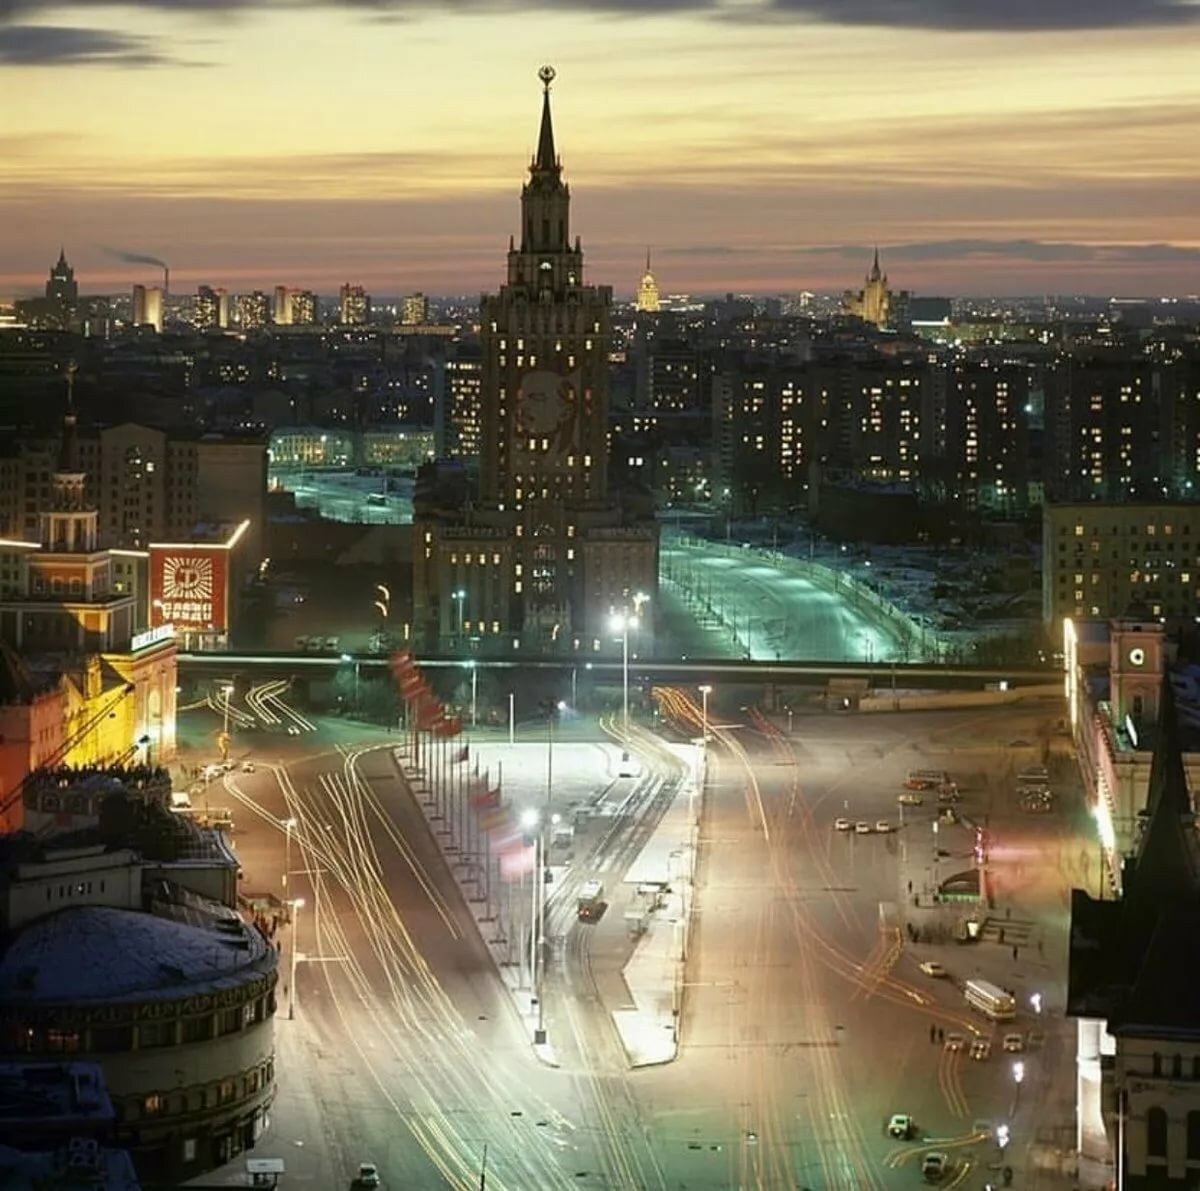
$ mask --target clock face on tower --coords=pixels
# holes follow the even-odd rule
[[[1144,649],[1140,647],[1135,647],[1129,650],[1128,659],[1131,665],[1136,666],[1141,666],[1145,663],[1146,657]]]
[[[577,383],[575,377],[567,377],[546,369],[534,369],[525,373],[520,380],[515,413],[516,450],[554,459],[571,452],[575,446],[579,408]]]

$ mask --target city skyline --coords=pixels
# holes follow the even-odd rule
[[[589,280],[632,294],[649,244],[663,292],[838,290],[859,283],[876,242],[896,283],[917,292],[954,294],[1066,292],[1182,295],[1195,293],[1200,247],[1190,206],[1198,171],[1179,151],[1200,125],[1200,102],[1181,28],[1198,10],[1164,0],[1080,12],[1056,3],[1029,10],[913,3],[889,9],[780,2],[737,8],[682,1],[636,17],[616,3],[596,16],[571,6],[465,6],[446,16],[420,6],[262,5],[231,20],[221,3],[53,6],[21,0],[0,17],[0,92],[10,113],[0,294],[36,292],[62,241],[86,292],[116,291],[155,275],[117,260],[112,248],[166,258],[177,291],[208,283],[246,290],[280,283],[334,292],[347,281],[377,292],[474,293],[497,284],[496,256],[512,231],[514,181],[536,137],[526,106],[532,72],[545,60],[559,68],[558,121],[577,194],[577,224],[589,247]]]

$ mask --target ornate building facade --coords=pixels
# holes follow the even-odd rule
[[[550,102],[553,68],[542,67],[543,101],[537,149],[521,194],[521,240],[510,239],[505,285],[481,302],[482,367],[480,478],[478,500],[457,508],[421,508],[414,525],[414,621],[417,638],[424,648],[474,649],[479,651],[594,652],[606,647],[610,613],[656,585],[657,525],[628,517],[609,493],[607,428],[612,289],[584,284],[581,242],[569,234],[570,194],[555,147]]]
[[[889,289],[887,274],[882,272],[879,259],[879,253],[876,247],[872,268],[865,278],[863,290],[855,291],[846,290],[843,296],[842,307],[844,312],[880,327],[894,327],[897,323],[898,306],[908,301],[907,291],[897,294]]]
[[[635,301],[635,305],[638,312],[647,313],[658,313],[660,309],[660,291],[651,268],[650,254],[647,250],[646,267],[640,279]]]

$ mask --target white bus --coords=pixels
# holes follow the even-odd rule
[[[980,979],[972,979],[967,981],[964,987],[965,999],[970,1006],[993,1020],[1000,1021],[1013,1020],[1016,1015],[1016,1003],[1013,996],[1001,988],[987,981]]]

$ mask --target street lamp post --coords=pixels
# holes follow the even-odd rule
[[[285,903],[287,898],[290,876],[290,857],[292,832],[297,825],[296,817],[289,817],[284,821],[285,833],[285,863],[282,881]]]
[[[640,591],[633,597],[634,609],[632,613],[627,609],[623,612],[615,615],[612,620],[612,629],[621,633],[622,645],[623,708],[623,740],[627,749],[629,742],[629,633],[631,628],[638,625],[638,611],[642,603],[650,598]]]
[[[458,589],[452,593],[452,597],[457,603],[457,635],[460,640],[463,637],[466,593],[464,589]]]
[[[564,701],[560,700],[556,703],[552,702],[548,705],[548,716],[547,720],[548,728],[547,779],[547,814],[552,803],[553,793],[552,781],[553,777],[553,762],[554,728],[557,715],[566,709],[567,705]]]
[[[360,670],[358,660],[348,653],[341,653],[340,658],[343,663],[348,663],[353,662],[354,666],[354,687],[353,704],[355,711],[357,711],[359,700],[359,686]]]
[[[710,684],[705,684],[698,687],[702,697],[702,754],[706,759],[708,738],[708,702],[712,687]]]
[[[471,674],[471,721],[472,727],[477,727],[477,686],[478,670],[475,660],[471,659],[466,664],[470,670]]]
[[[231,697],[235,686],[231,683],[222,684],[221,691],[224,696],[224,709],[223,734],[228,740],[230,725],[230,709]]]
[[[288,1004],[288,1020],[294,1020],[295,998],[295,988],[298,952],[297,944],[298,937],[299,912],[303,907],[305,903],[303,898],[295,898],[289,903],[293,909],[292,922],[290,972]]]
[[[515,692],[510,692],[508,696],[509,712],[509,745],[515,744]]]

